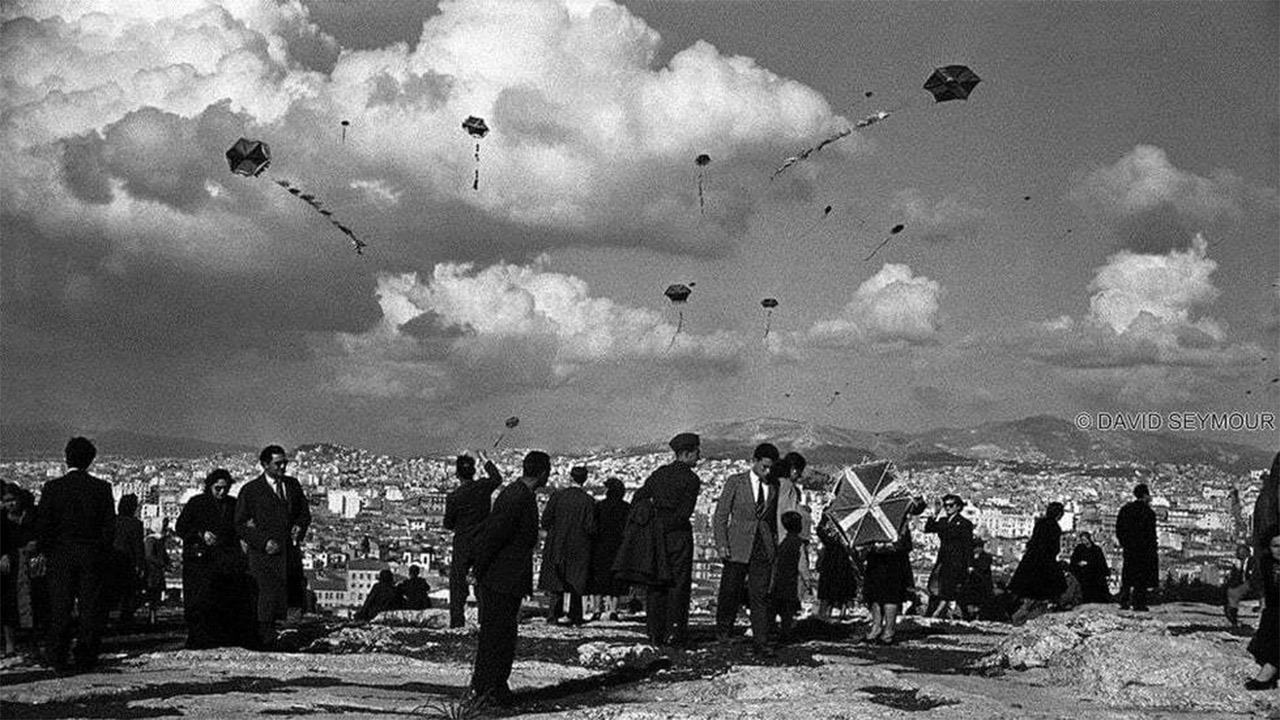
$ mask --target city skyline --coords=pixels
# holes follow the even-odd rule
[[[1274,72],[1280,13],[1275,3],[700,3],[577,1],[186,3],[18,2],[4,6],[0,219],[0,383],[5,423],[55,422],[243,444],[327,441],[405,455],[492,444],[509,415],[522,418],[510,441],[562,449],[625,445],[735,418],[775,417],[860,430],[912,432],[1037,416],[1275,412],[1280,334],[1280,80]],[[936,103],[921,85],[935,67],[964,63],[983,79],[968,100]],[[273,164],[256,179],[231,174],[223,153],[241,136],[270,143]],[[878,112],[887,116],[770,177],[784,160]],[[1265,447],[1275,432],[1231,431],[1195,435]],[[274,183],[288,181],[333,215],[323,218]],[[369,244],[361,256],[327,219],[337,218]],[[692,286],[687,304],[673,305],[662,291],[675,282]],[[474,139],[461,126],[470,115],[485,118],[491,132]]]

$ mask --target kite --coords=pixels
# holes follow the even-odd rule
[[[241,138],[225,153],[232,173],[249,177],[257,177],[267,170],[270,165],[271,156],[269,146],[265,142]],[[273,182],[309,205],[323,216],[335,227],[349,238],[356,253],[361,255],[363,248],[368,246],[347,226],[333,218],[331,212],[321,207],[321,202],[312,194],[303,192],[301,188],[285,179],[277,179]]]
[[[832,405],[837,398],[841,395],[841,391],[837,390],[836,389],[830,397],[827,403],[828,407]]]
[[[901,232],[906,226],[902,224],[897,224],[890,229],[889,234],[864,260],[864,262],[870,260],[878,251],[880,249],[886,245],[893,236]]]
[[[475,116],[470,116],[462,123],[462,128],[472,137],[476,139],[475,149],[474,154],[476,165],[473,184],[473,190],[478,190],[480,153],[480,145],[479,140],[485,137],[490,130],[483,119]]]
[[[705,167],[710,164],[712,158],[707,154],[699,154],[695,159],[695,164],[698,168],[697,183],[700,212],[704,212],[704,197],[703,188],[705,172]]]
[[[923,88],[928,91],[934,96],[935,102],[942,102],[959,99],[965,101],[981,80],[975,73],[966,66],[962,65],[949,65],[942,67],[936,68],[925,82]]]
[[[833,205],[827,205],[824,209],[821,217],[816,219],[801,233],[795,238],[798,240],[805,238],[824,220],[829,216],[833,209]]]
[[[897,541],[909,515],[920,505],[905,492],[897,478],[895,467],[891,461],[880,461],[844,468],[837,480],[832,501],[823,512],[823,519],[835,532],[847,550],[874,543],[891,543]]]
[[[684,305],[687,301],[692,291],[689,286],[682,284],[672,284],[664,291],[664,295],[670,300],[673,305],[678,306]],[[676,337],[681,331],[683,323],[683,311],[678,308],[678,324],[668,349],[674,344]]]
[[[764,334],[764,338],[767,338],[770,331],[772,310],[778,306],[778,301],[774,298],[763,298],[760,303],[762,307],[766,309],[766,324]]]
[[[850,135],[855,130],[865,128],[877,123],[889,117],[891,113],[884,111],[880,111],[862,119],[849,128],[843,130],[794,156],[787,158],[781,166],[776,169],[770,178],[771,181],[788,168],[812,155],[828,145]]]
[[[505,420],[504,424],[506,429],[513,429],[518,426],[520,421],[518,417],[512,416]],[[506,433],[504,429],[498,436],[493,445],[493,448],[496,449]]]
[[[340,122],[341,128],[341,139],[342,143],[345,143],[345,138],[347,127],[349,127],[350,123],[349,121],[344,119]]]

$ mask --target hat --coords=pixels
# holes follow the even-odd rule
[[[670,440],[669,445],[674,452],[680,452],[698,449],[700,445],[700,439],[697,434],[685,432],[676,435]]]
[[[588,473],[588,469],[584,466],[573,466],[570,471],[570,477],[574,480],[580,483],[586,480]]]

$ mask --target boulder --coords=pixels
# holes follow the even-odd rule
[[[620,669],[645,669],[662,657],[656,648],[648,644],[620,645],[600,641],[583,644],[577,648],[579,663],[584,667],[597,670]]]
[[[450,611],[446,608],[438,609],[410,610],[393,610],[381,612],[371,620],[371,624],[396,627],[414,627],[432,629],[448,629],[450,621]]]

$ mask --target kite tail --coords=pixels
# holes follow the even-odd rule
[[[864,258],[864,262],[871,260],[877,252],[889,242],[892,237],[893,236],[889,236],[884,239],[869,255]]]
[[[703,186],[703,174],[699,172],[698,179],[698,192],[700,208],[700,212],[705,213],[705,208]]]
[[[298,186],[285,179],[278,179],[274,182],[294,196],[306,203],[328,220],[328,222],[348,237],[351,242],[356,253],[363,254],[362,249],[368,245],[357,236],[355,232],[334,217],[332,212],[322,207],[322,202],[311,193],[306,193]]]
[[[480,146],[481,145],[477,142],[475,146],[475,154],[476,168],[474,174],[473,189],[478,191],[479,179]]]
[[[676,330],[672,337],[667,349],[669,351],[674,345],[676,338],[681,333],[683,322],[683,315],[682,311],[679,311],[678,316],[678,322]]]
[[[493,449],[497,449],[500,443],[503,438],[505,433],[500,433],[493,443]]]
[[[771,319],[772,311],[768,310],[766,317],[766,325],[763,338],[766,340],[770,332],[771,326]]]

